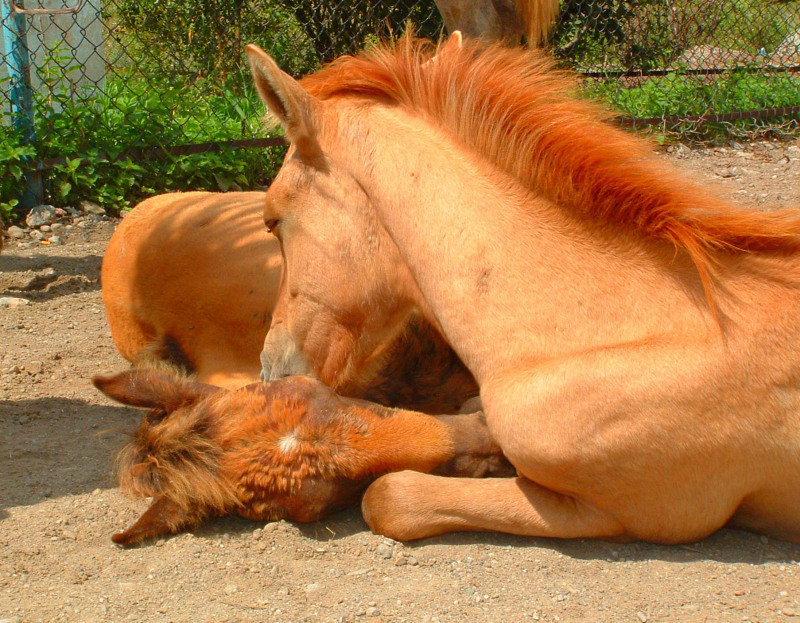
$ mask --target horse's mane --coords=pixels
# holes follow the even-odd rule
[[[374,99],[406,107],[448,131],[466,145],[538,193],[587,217],[638,230],[644,236],[663,239],[687,251],[698,269],[709,299],[713,290],[714,262],[712,252],[800,251],[800,211],[765,212],[746,210],[711,194],[656,157],[648,143],[608,123],[611,114],[575,95],[575,79],[556,68],[550,57],[540,51],[507,48],[468,40],[460,46],[452,40],[437,47],[428,42],[408,36],[390,44],[375,47],[356,56],[344,56],[302,80],[305,87],[320,99],[351,95]]]

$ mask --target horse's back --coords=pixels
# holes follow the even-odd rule
[[[140,358],[150,344],[168,342],[177,347],[196,371],[211,374],[224,370],[241,372],[253,366],[257,378],[259,349],[268,328],[279,281],[280,255],[277,241],[265,231],[261,215],[264,197],[260,192],[225,193],[191,192],[159,195],[143,201],[126,216],[110,240],[102,268],[102,291],[112,337],[121,354],[131,362]]]

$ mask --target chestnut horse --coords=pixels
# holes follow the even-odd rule
[[[125,217],[113,235],[104,257],[101,276],[103,299],[113,340],[122,356],[136,364],[162,360],[194,376],[200,382],[234,389],[259,380],[261,369],[259,356],[278,294],[282,261],[278,241],[264,230],[262,214],[264,194],[259,192],[218,193],[189,192],[160,195],[141,202]],[[333,387],[338,393],[430,413],[453,413],[479,392],[473,377],[431,325],[411,315],[397,334],[374,346],[359,368],[348,371],[347,382]]]
[[[378,475],[402,468],[466,477],[503,476],[514,472],[490,437],[481,413],[434,417],[410,411],[394,410],[364,401],[340,397],[320,382],[306,377],[292,377],[269,383],[257,383],[232,391],[191,380],[169,370],[140,368],[109,376],[94,377],[94,384],[107,395],[123,403],[151,409],[118,459],[121,489],[135,495],[156,497],[152,505],[133,526],[111,538],[124,547],[158,535],[175,533],[194,526],[208,517],[237,513],[253,520],[288,519],[313,522],[336,509],[355,503],[365,487]]]
[[[293,372],[277,355],[290,347],[302,352],[302,365],[327,383],[342,383],[342,371],[357,369],[368,348],[416,309],[438,328],[478,381],[489,430],[519,474],[518,478],[471,480],[404,471],[382,476],[367,489],[361,508],[372,530],[397,539],[414,539],[456,530],[486,530],[559,538],[597,537],[675,543],[699,539],[728,524],[791,540],[800,541],[800,222],[797,212],[748,212],[719,198],[657,159],[647,144],[606,122],[607,114],[573,95],[574,83],[540,52],[485,46],[479,42],[439,46],[407,38],[354,57],[344,57],[297,83],[257,46],[247,47],[257,90],[292,142],[282,168],[266,196],[264,218],[280,239],[286,268],[265,348],[269,377]]]

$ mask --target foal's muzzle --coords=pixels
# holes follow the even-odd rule
[[[265,339],[264,346],[260,356],[262,368],[261,377],[262,381],[271,381],[290,376],[313,376],[309,365],[304,355],[297,347],[294,341],[282,324],[271,327]]]

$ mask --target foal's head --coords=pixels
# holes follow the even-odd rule
[[[319,381],[304,377],[286,378],[272,384],[256,383],[233,392],[187,379],[169,370],[135,369],[114,375],[95,377],[94,384],[108,396],[122,403],[150,409],[131,440],[119,454],[118,467],[121,488],[132,495],[156,497],[156,503],[133,527],[113,538],[123,546],[164,533],[173,533],[198,523],[206,517],[236,513],[254,520],[290,519],[311,522],[338,508],[353,504],[369,481],[372,467],[363,465],[364,443],[368,450],[370,425],[389,411],[376,406],[367,411],[356,401],[340,398]]]
[[[363,120],[371,103],[358,97],[316,96],[315,76],[302,84],[281,71],[271,57],[255,46],[247,46],[256,87],[268,110],[282,125],[291,144],[283,166],[267,193],[263,217],[267,226],[280,240],[285,260],[280,294],[262,353],[262,378],[267,380],[295,374],[312,374],[334,388],[347,387],[399,332],[419,300],[417,286],[395,244],[378,219],[367,189],[354,171],[354,160],[362,164],[369,159],[370,134],[376,128]],[[461,36],[457,33],[438,52],[461,45]],[[421,56],[418,67],[422,73],[437,59]]]

